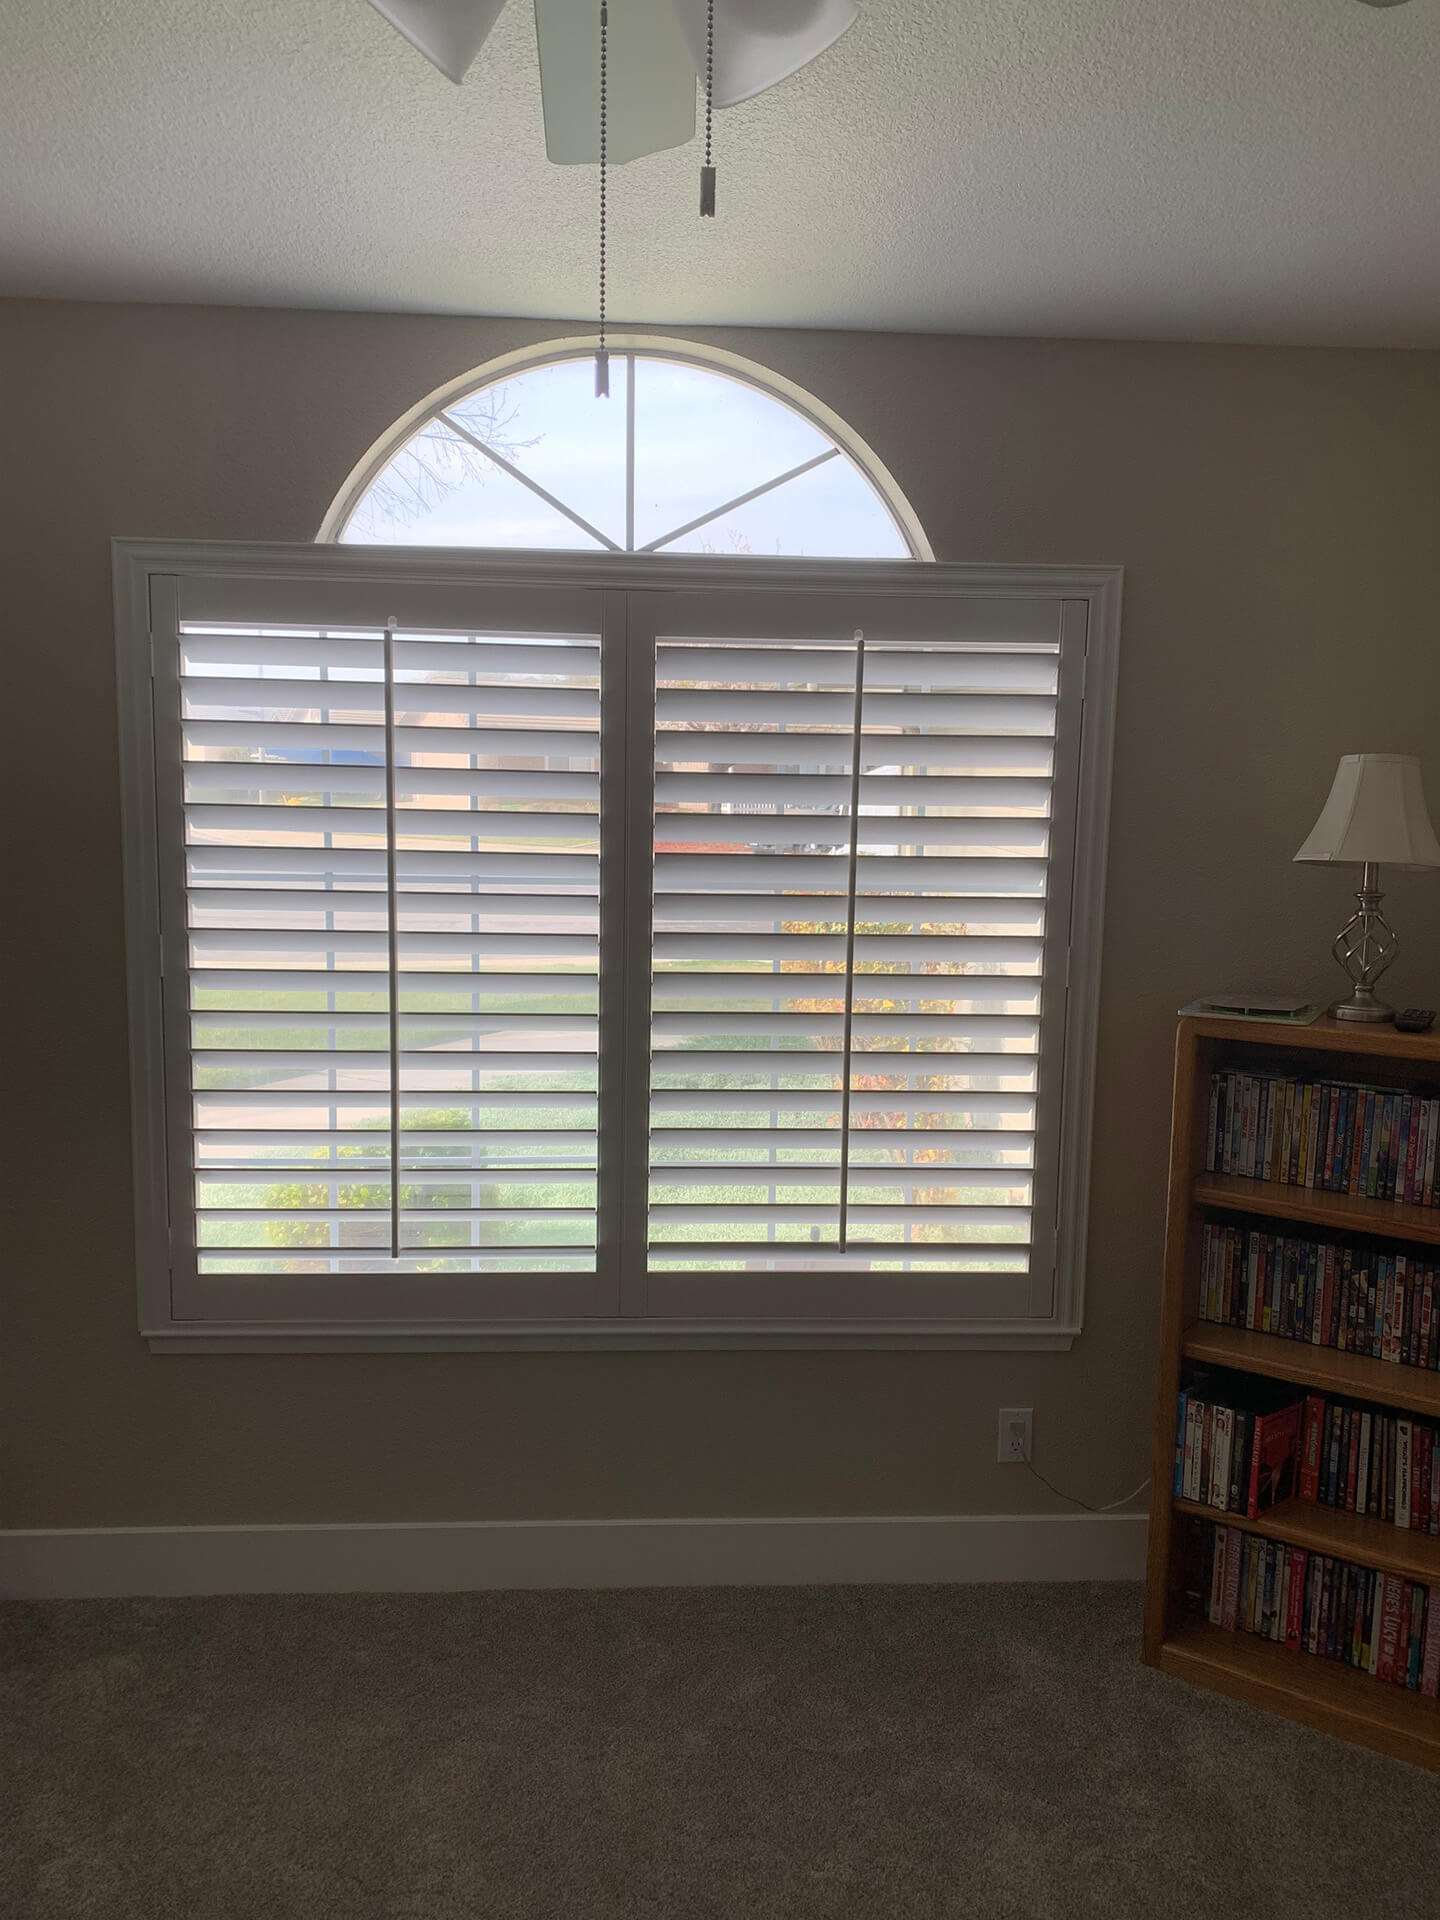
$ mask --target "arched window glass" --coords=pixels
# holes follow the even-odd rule
[[[932,557],[914,515],[881,464],[847,427],[816,401],[735,357],[646,339],[611,351],[609,397],[594,395],[594,343],[572,341],[497,362],[429,398],[370,451],[335,503],[320,536],[350,544],[894,558]]]

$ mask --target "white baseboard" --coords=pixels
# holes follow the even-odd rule
[[[721,1519],[573,1520],[29,1530],[0,1531],[0,1593],[28,1599],[292,1592],[375,1592],[715,1585],[1133,1580],[1143,1573],[1147,1521],[1141,1515],[884,1516]]]

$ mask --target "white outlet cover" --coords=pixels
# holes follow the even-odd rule
[[[1003,1408],[999,1411],[997,1438],[997,1462],[1004,1464],[1025,1464],[1031,1459],[1033,1408]]]

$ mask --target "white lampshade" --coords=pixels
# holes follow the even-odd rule
[[[1313,829],[1294,858],[1298,861],[1380,865],[1416,869],[1440,867],[1440,847],[1426,805],[1419,762],[1415,756],[1395,754],[1354,754],[1341,757],[1329,796]]]

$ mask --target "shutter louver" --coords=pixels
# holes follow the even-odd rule
[[[600,647],[599,634],[524,635],[189,622],[180,631],[194,1201],[200,1273],[593,1273],[596,1259]]]
[[[1060,646],[1059,603],[1034,602],[1029,620],[999,620],[992,638],[887,638],[883,628],[824,639],[658,635],[655,666],[653,935],[648,1220],[650,1271],[1028,1274],[1031,1258]]]

